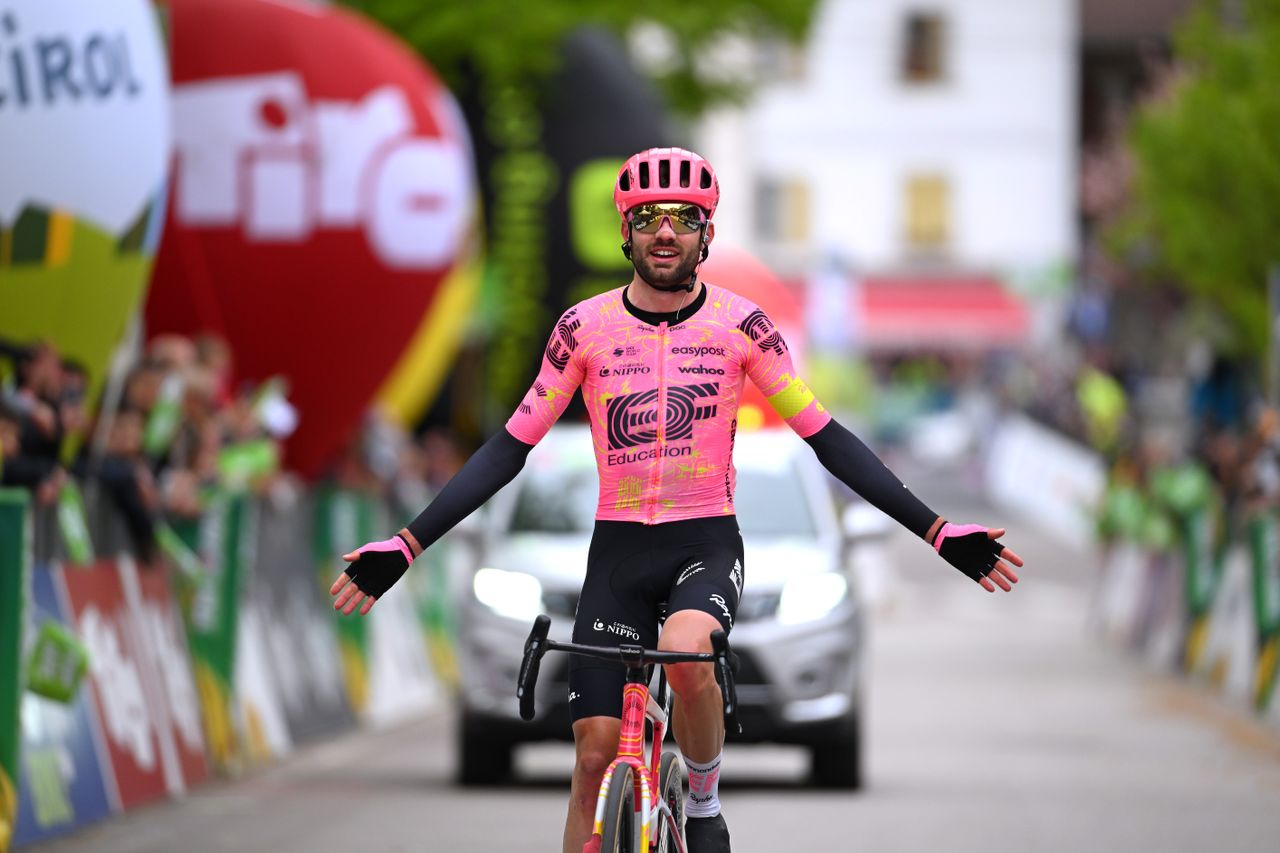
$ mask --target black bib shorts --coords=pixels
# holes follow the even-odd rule
[[[618,521],[596,521],[589,551],[586,576],[578,604],[572,641],[583,644],[613,646],[631,644],[657,648],[660,612],[672,614],[682,610],[698,610],[712,615],[727,633],[732,627],[744,580],[742,538],[734,515],[680,520],[656,525]],[[571,656],[569,666],[570,705],[573,721],[592,716],[620,717],[625,671],[623,664]]]

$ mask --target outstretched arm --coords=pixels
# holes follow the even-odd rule
[[[575,307],[561,316],[548,344],[539,375],[504,428],[477,451],[431,503],[408,526],[389,539],[368,544],[343,556],[350,563],[332,584],[330,594],[336,597],[334,607],[349,615],[359,606],[361,615],[367,614],[375,601],[405,573],[413,559],[512,480],[522,468],[531,449],[560,417],[584,376],[575,334],[582,324]]]
[[[820,461],[834,476],[909,530],[929,542],[946,561],[993,593],[997,585],[1006,592],[1019,579],[1011,566],[1023,566],[1022,558],[995,541],[1006,531],[974,525],[952,525],[917,499],[856,436],[832,419],[804,382],[796,375],[790,353],[782,337],[762,310],[754,309],[738,328],[752,345],[747,347],[745,363],[748,374],[786,423],[812,446]]]
[[[912,493],[906,487],[859,438],[832,418],[819,430],[805,439],[815,452],[819,460],[830,473],[876,507],[920,538],[930,542],[941,526],[942,521],[939,515],[929,508]]]
[[[515,477],[523,467],[532,446],[519,440],[503,429],[482,446],[447,484],[438,496],[407,526],[390,539],[368,544],[342,556],[349,564],[331,586],[330,594],[336,596],[334,607],[349,615],[363,602],[360,613],[367,614],[376,600],[401,578],[414,558],[457,524],[477,509]]]
[[[1012,566],[1023,566],[1020,556],[995,541],[1006,532],[1003,528],[989,530],[983,526],[951,524],[929,508],[912,493],[858,437],[833,419],[815,433],[805,438],[827,470],[869,502],[919,537],[930,543],[946,561],[991,592],[998,586],[1006,592],[1019,579]]]

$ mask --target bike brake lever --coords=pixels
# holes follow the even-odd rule
[[[741,726],[736,717],[737,703],[733,674],[738,668],[737,656],[729,650],[727,635],[722,629],[711,632],[710,638],[715,657],[714,670],[715,678],[721,689],[726,727],[741,734]]]
[[[519,712],[522,719],[528,722],[534,718],[534,705],[535,691],[541,659],[546,650],[546,645],[551,619],[545,615],[539,615],[535,620],[533,627],[525,645],[523,658],[517,682],[517,697],[519,701]]]

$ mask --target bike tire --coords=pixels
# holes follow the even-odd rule
[[[636,831],[635,796],[635,783],[634,772],[629,764],[618,764],[609,778],[609,786],[602,829],[601,853],[637,853],[634,843]]]
[[[659,795],[666,801],[675,819],[677,831],[680,835],[680,844],[676,844],[671,837],[671,830],[665,820],[665,816],[660,816],[661,822],[658,833],[657,853],[677,853],[686,849],[686,843],[683,836],[684,826],[684,809],[686,798],[686,776],[682,762],[675,752],[664,752],[660,760],[659,771]]]

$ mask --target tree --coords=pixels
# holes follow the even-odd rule
[[[342,0],[346,4],[381,22],[421,53],[456,91],[471,73],[488,80],[524,78],[544,79],[556,70],[558,47],[567,33],[584,25],[604,26],[624,36],[638,25],[665,40],[670,56],[659,59],[651,73],[675,111],[692,115],[719,101],[738,99],[745,95],[752,81],[740,75],[726,74],[708,59],[708,48],[721,36],[741,36],[754,39],[785,38],[796,42],[804,36],[817,0],[650,0],[644,4],[620,3],[610,0],[544,0],[532,7],[515,9],[507,0],[479,0],[425,5],[419,0]]]
[[[1221,345],[1254,355],[1264,352],[1268,343],[1267,275],[1280,261],[1280,80],[1280,5],[1273,0],[1241,0],[1226,7],[1220,0],[1206,0],[1180,25],[1175,41],[1177,69],[1160,93],[1142,108],[1128,138],[1136,164],[1135,203],[1123,231],[1150,246],[1157,269],[1220,310],[1236,332]]]
[[[626,78],[648,94],[651,88],[636,73],[623,37],[646,46],[640,65],[663,93],[666,106],[688,117],[715,103],[743,97],[759,75],[748,51],[732,50],[734,43],[758,39],[801,39],[817,0],[708,0],[698,3],[657,0],[637,5],[603,0],[546,0],[530,7],[514,7],[506,0],[470,0],[430,4],[415,0],[343,0],[403,38],[444,78],[460,103],[472,133],[485,217],[485,307],[474,315],[486,338],[468,367],[478,380],[467,382],[466,422],[492,427],[502,422],[528,387],[552,323],[576,286],[625,280],[612,203],[612,185],[621,156],[644,147],[683,143],[655,95],[628,102],[619,90],[636,95],[635,86],[617,86],[618,78]],[[604,225],[603,253],[585,252],[583,246],[584,222],[597,220]],[[589,102],[580,99],[591,83],[612,83],[610,98]]]

